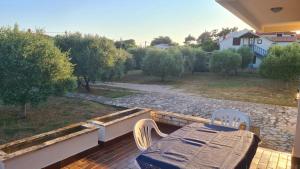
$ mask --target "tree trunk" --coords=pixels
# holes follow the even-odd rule
[[[22,110],[21,118],[25,119],[27,116],[27,103],[25,103],[24,105],[23,103]]]
[[[82,87],[82,82],[80,78],[78,76],[77,79],[77,87],[78,89]]]
[[[89,78],[85,77],[84,76],[85,84],[85,90],[86,88],[87,92],[90,92],[90,87],[89,82],[90,82]]]

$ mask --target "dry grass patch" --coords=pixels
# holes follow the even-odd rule
[[[174,86],[174,88],[183,89],[187,92],[211,98],[222,99],[260,103],[280,105],[287,106],[296,106],[295,97],[298,82],[289,83],[287,88],[286,83],[278,80],[274,80],[262,78],[257,74],[247,74],[243,73],[238,76],[226,76],[217,74],[209,73],[200,73],[184,75],[180,78],[171,78],[164,82],[159,81],[159,78],[151,77],[143,75],[141,71],[133,71],[119,81],[129,83],[152,84],[166,84]]]
[[[79,122],[84,121],[96,117],[105,115],[120,109],[117,108],[89,101],[71,98],[61,97],[50,97],[47,102],[43,103],[36,107],[32,107],[28,109],[28,115],[27,119],[20,119],[18,115],[20,108],[13,106],[4,106],[0,105],[0,144],[2,144],[14,140],[26,137],[45,132],[62,127],[66,126],[70,124]]]

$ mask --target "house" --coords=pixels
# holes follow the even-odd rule
[[[298,36],[295,32],[280,32],[262,33],[256,32],[256,33],[250,30],[245,29],[240,31],[230,33],[227,35],[219,39],[219,42],[220,50],[228,49],[232,48],[233,49],[238,49],[243,46],[248,46],[251,48],[255,55],[253,59],[253,62],[251,66],[254,68],[258,68],[261,64],[262,60],[267,54],[268,49],[272,46],[275,45],[285,46],[291,43],[299,42],[300,38],[299,34]]]
[[[268,0],[217,0],[215,1],[225,8],[233,14],[249,25],[254,29],[260,32],[280,32],[295,31],[300,30],[300,19],[299,0],[286,0],[282,1]],[[290,164],[290,168],[300,168],[300,111],[299,109],[296,125],[296,130],[295,134],[294,145],[292,153],[292,163]],[[297,35],[297,40],[299,43],[299,35]],[[299,95],[298,99],[300,99],[300,93]]]
[[[168,44],[159,44],[152,46],[159,49],[166,49],[170,48],[170,45]]]

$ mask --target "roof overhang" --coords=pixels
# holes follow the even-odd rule
[[[300,9],[299,11],[300,1],[298,0],[216,0],[218,3],[248,24],[256,30],[260,32],[278,32],[293,31],[300,30]],[[283,8],[275,12],[271,10],[273,8]]]
[[[240,36],[238,37],[240,38],[259,38],[259,36],[251,32],[248,32],[244,34]]]

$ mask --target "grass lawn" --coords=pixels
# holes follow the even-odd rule
[[[183,89],[188,92],[211,98],[234,100],[261,103],[281,105],[288,106],[296,106],[295,97],[296,92],[298,83],[296,82],[290,83],[288,87],[285,83],[281,81],[262,78],[257,74],[242,74],[238,76],[227,76],[210,73],[197,73],[193,75],[185,75],[181,78],[172,78],[165,82],[160,82],[159,78],[153,77],[145,76],[139,71],[132,71],[122,79],[119,81],[124,82],[146,84],[166,84],[174,86],[176,88]]]
[[[89,101],[77,99],[62,97],[50,97],[47,102],[43,103],[36,107],[28,108],[28,115],[27,119],[20,119],[17,113],[21,109],[16,107],[10,106],[6,106],[0,105],[0,144],[41,133],[69,125],[70,124],[87,120],[96,117],[104,115],[113,112],[119,109],[112,107]]]
[[[82,93],[86,93],[94,95],[107,97],[110,98],[115,98],[127,96],[133,94],[133,91],[132,91],[125,89],[116,88],[103,86],[93,86],[92,85],[91,90],[89,93],[83,88],[78,89],[77,92]]]

